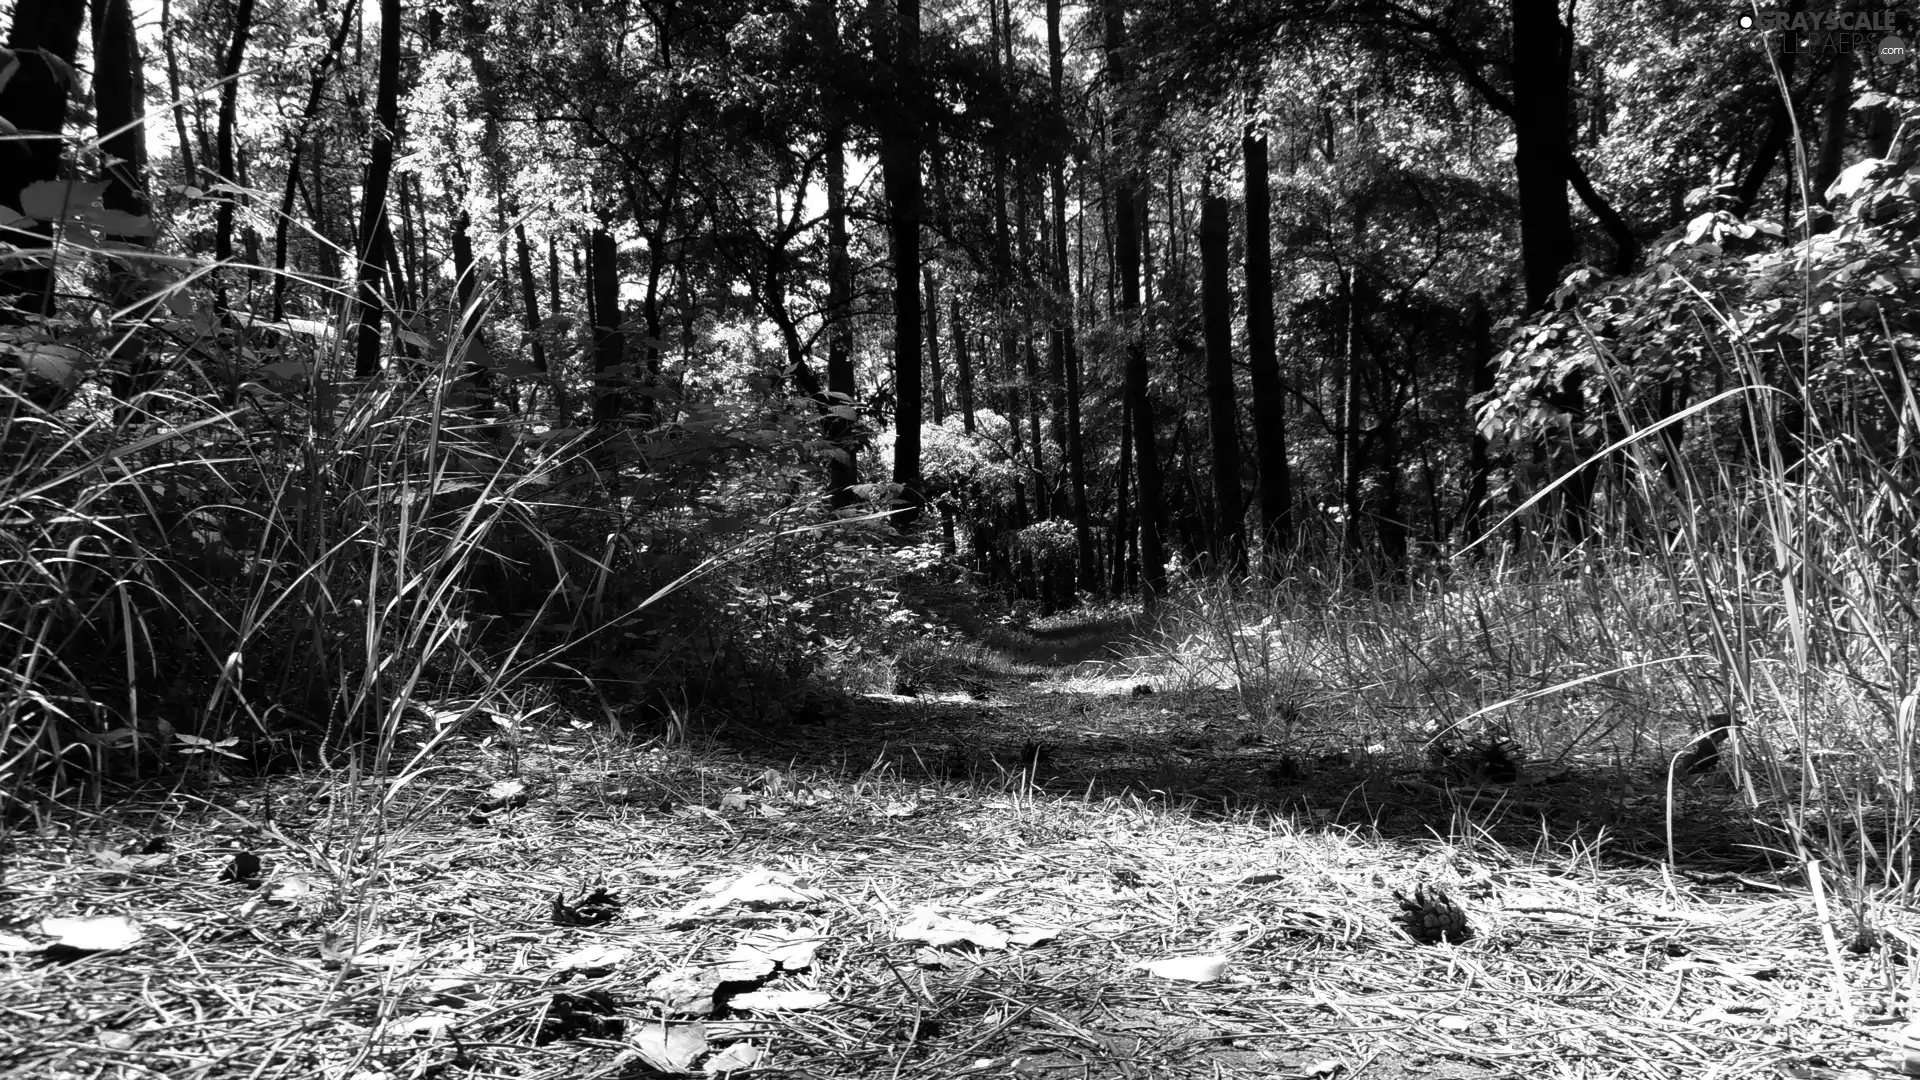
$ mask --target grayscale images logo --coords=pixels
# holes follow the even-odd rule
[[[1910,51],[1904,39],[1897,34],[1894,16],[1890,11],[1866,12],[1835,11],[1819,12],[1789,12],[1769,9],[1741,14],[1736,23],[1743,30],[1758,29],[1774,39],[1783,53],[1845,52],[1870,55],[1882,63],[1897,64],[1906,61]]]

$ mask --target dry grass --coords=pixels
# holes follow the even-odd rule
[[[6,886],[16,936],[50,915],[128,915],[145,935],[123,953],[6,956],[0,988],[4,1077],[586,1077],[648,1075],[631,1048],[663,1030],[656,976],[724,961],[746,934],[781,926],[818,943],[810,965],[773,974],[762,989],[820,991],[828,1004],[803,1011],[722,1009],[702,1029],[709,1048],[750,1044],[768,1074],[811,1077],[1102,1076],[1826,1076],[1878,1067],[1886,1022],[1908,1010],[1920,921],[1901,907],[1871,904],[1866,951],[1827,953],[1821,909],[1802,881],[1697,852],[1682,871],[1653,864],[1607,831],[1538,817],[1529,843],[1516,816],[1465,793],[1448,808],[1406,794],[1400,817],[1378,812],[1391,773],[1359,782],[1330,770],[1284,799],[1203,800],[1113,767],[1114,784],[1092,783],[1102,739],[1219,710],[1206,695],[1131,696],[1124,681],[1001,678],[987,702],[844,701],[833,726],[693,753],[624,745],[570,726],[510,728],[398,789],[343,773],[245,785],[197,775],[198,794],[129,800],[107,816],[50,810],[13,837]],[[1394,923],[1393,891],[1438,883],[1466,905],[1476,935],[1460,945],[1415,945]],[[934,948],[894,936],[922,908],[1005,930],[1057,929],[1052,940],[994,948]],[[757,869],[791,875],[795,896],[689,912],[705,888]],[[604,926],[557,926],[551,901],[605,885],[620,902]],[[1179,956],[1224,956],[1224,976],[1201,985],[1156,978],[1133,965]],[[592,945],[631,950],[602,972],[561,971],[562,959]],[[491,780],[526,782],[527,805],[475,814]],[[1051,739],[1041,787],[1028,784],[1012,742]],[[260,884],[220,880],[241,847],[265,858]],[[944,740],[976,758],[970,783],[930,748]],[[1156,755],[1149,732],[1132,736],[1127,751]],[[1855,937],[1851,920],[1831,928],[1843,946]]]

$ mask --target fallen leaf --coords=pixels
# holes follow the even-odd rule
[[[557,958],[553,966],[554,971],[570,971],[593,975],[609,972],[632,957],[633,951],[627,948],[598,944],[587,946]]]
[[[793,876],[757,868],[732,880],[711,883],[703,889],[707,895],[690,902],[676,912],[674,918],[683,919],[735,907],[757,909],[806,907],[823,898],[816,892],[797,888]]]
[[[311,879],[297,875],[277,879],[270,882],[264,887],[262,895],[267,900],[285,902],[301,899],[317,892],[317,886]]]
[[[673,1023],[650,1023],[631,1039],[632,1050],[650,1067],[658,1071],[674,1074],[685,1074],[691,1072],[693,1063],[707,1052],[708,1046],[703,1023]]]
[[[750,933],[743,937],[727,960],[768,960],[789,972],[802,970],[811,966],[815,954],[823,939],[807,931],[785,929],[776,927]]]
[[[822,992],[806,990],[786,991],[752,991],[735,995],[728,1000],[729,1008],[756,1011],[804,1011],[824,1006],[831,1001],[830,996]]]
[[[982,949],[996,950],[1005,948],[1010,940],[1008,933],[992,926],[955,919],[940,915],[931,908],[922,907],[915,910],[908,922],[895,929],[894,934],[899,940],[918,941],[935,946],[946,946],[969,944]]]
[[[918,967],[936,970],[944,969],[955,966],[963,961],[955,955],[929,946],[923,946],[914,954],[914,962]]]
[[[1193,982],[1209,982],[1220,978],[1226,970],[1227,962],[1225,956],[1194,956],[1190,957],[1175,957],[1137,965],[1152,975],[1164,979]]]
[[[1441,1030],[1452,1032],[1462,1032],[1471,1028],[1475,1022],[1469,1018],[1455,1015],[1448,1015],[1437,1019],[1436,1024]]]
[[[737,1042],[730,1045],[709,1059],[703,1067],[703,1071],[709,1074],[718,1074],[753,1068],[761,1059],[761,1051],[754,1044],[746,1042]]]
[[[394,1021],[388,1030],[396,1034],[417,1036],[421,1035],[438,1036],[446,1033],[457,1021],[456,1017],[446,1013],[431,1012],[420,1014]]]
[[[482,813],[489,813],[503,809],[519,808],[526,805],[531,797],[525,782],[517,779],[508,779],[492,783],[484,793],[476,809]]]
[[[138,926],[125,916],[103,916],[86,918],[46,918],[40,923],[39,932],[57,939],[49,947],[91,952],[110,952],[123,950],[135,944],[141,939],[142,933]]]
[[[1321,1077],[1330,1076],[1345,1069],[1345,1063],[1339,1058],[1329,1058],[1304,1066],[1299,1076],[1306,1080]]]
[[[738,962],[717,966],[684,968],[662,974],[650,982],[646,988],[649,996],[660,1001],[665,1012],[678,1015],[709,1016],[714,1009],[716,996],[726,984],[738,984],[748,988],[756,986],[773,972],[773,963],[766,962]]]
[[[105,1048],[124,1051],[132,1049],[137,1041],[137,1036],[132,1032],[104,1029],[97,1032],[96,1038],[99,1044]]]
[[[223,882],[250,883],[257,882],[262,872],[263,866],[261,858],[257,853],[243,850],[238,852],[230,859],[221,872],[219,880]]]
[[[1056,940],[1063,932],[1062,927],[1033,924],[1015,924],[1009,935],[1010,942],[1017,945],[1030,946],[1046,943]]]

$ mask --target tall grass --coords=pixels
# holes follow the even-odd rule
[[[1916,891],[1920,615],[1920,393],[1883,308],[1876,328],[1841,320],[1851,298],[1832,292],[1840,264],[1876,254],[1897,264],[1916,209],[1894,188],[1839,210],[1852,254],[1808,226],[1784,258],[1801,260],[1796,354],[1764,343],[1753,328],[1765,301],[1746,307],[1695,288],[1691,296],[1692,356],[1714,358],[1721,391],[1671,415],[1648,415],[1627,385],[1646,356],[1614,356],[1595,330],[1585,336],[1600,365],[1616,437],[1584,462],[1605,475],[1597,535],[1568,551],[1515,548],[1512,538],[1552,534],[1551,496],[1572,474],[1534,494],[1444,572],[1383,592],[1311,573],[1280,584],[1197,582],[1168,617],[1173,679],[1239,687],[1250,711],[1288,738],[1320,738],[1416,755],[1451,737],[1514,737],[1541,759],[1664,773],[1668,793],[1690,752],[1731,732],[1719,762],[1780,860],[1801,865],[1816,888],[1837,885],[1858,911],[1873,895]],[[1620,295],[1652,304],[1652,289]]]
[[[265,347],[235,323],[200,319],[195,332],[163,344],[152,334],[150,362],[175,373],[128,403],[112,400],[103,385],[84,381],[70,398],[51,400],[27,379],[0,383],[0,724],[0,792],[58,794],[108,778],[134,780],[182,754],[261,758],[364,744],[390,755],[406,709],[421,696],[461,698],[470,712],[504,691],[499,637],[479,645],[498,604],[478,603],[477,583],[532,585],[536,610],[566,599],[568,568],[583,565],[548,525],[556,500],[593,501],[555,481],[583,469],[578,441],[510,427],[461,382],[466,342],[457,338],[407,377],[354,381],[338,333],[284,339],[279,363],[249,363]],[[524,628],[503,643],[509,656],[526,641]],[[528,559],[547,563],[549,573],[529,573]]]

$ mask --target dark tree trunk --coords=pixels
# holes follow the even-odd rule
[[[1206,359],[1206,382],[1211,440],[1215,520],[1213,552],[1218,571],[1233,575],[1245,574],[1247,566],[1231,334],[1231,288],[1229,280],[1229,232],[1227,199],[1212,188],[1213,180],[1209,176],[1202,206],[1199,239],[1202,276],[1202,312]]]
[[[232,13],[231,38],[219,72],[222,79],[216,133],[216,179],[220,184],[239,186],[240,182],[236,169],[234,148],[237,123],[237,97],[245,50],[251,34],[255,0],[236,0]],[[225,264],[233,258],[233,235],[235,212],[239,196],[232,192],[222,192],[218,198],[216,209],[215,260]],[[383,25],[381,56],[384,76],[387,31]],[[394,51],[395,78],[397,86],[398,46],[396,25]]]
[[[137,216],[148,214],[145,172],[147,163],[144,130],[144,70],[133,23],[129,0],[91,0],[95,67],[94,86],[99,130],[103,132],[101,147],[111,161],[102,174],[107,186],[102,196],[102,206]]]
[[[288,242],[296,194],[300,185],[302,164],[313,125],[317,121],[330,74],[344,47],[346,36],[354,25],[358,6],[357,0],[350,0],[342,7],[341,18],[327,49],[315,64],[311,74],[305,107],[289,140],[287,174],[275,226],[273,265],[272,310],[275,321],[284,318]],[[182,110],[174,109],[174,115],[181,126],[180,137],[185,138]]]
[[[1065,148],[1050,164],[1049,175],[1052,245],[1051,259],[1054,302],[1049,337],[1050,364],[1055,395],[1054,412],[1068,471],[1070,509],[1075,531],[1078,581],[1086,588],[1097,588],[1097,558],[1093,543],[1087,494],[1085,454],[1082,438],[1081,393],[1075,333],[1075,295],[1069,275],[1069,253],[1066,224]],[[1064,45],[1061,27],[1061,0],[1046,0],[1050,93],[1055,110],[1064,116]]]
[[[1850,51],[1833,52],[1827,92],[1823,105],[1820,141],[1812,179],[1812,198],[1822,205],[1828,205],[1827,190],[1841,173],[1847,139],[1848,116],[1853,100],[1854,54]]]
[[[930,397],[933,423],[937,426],[943,424],[946,415],[939,335],[939,283],[933,267],[928,264],[923,273],[926,336],[925,341],[926,365],[930,383]]]
[[[1460,542],[1466,544],[1477,540],[1483,525],[1491,472],[1491,443],[1471,412],[1466,419],[1472,431],[1468,467],[1468,487],[1462,502]],[[1483,296],[1475,292],[1469,302],[1470,350],[1466,383],[1470,394],[1477,396],[1491,391],[1495,385],[1494,350],[1491,314]]]
[[[853,359],[852,276],[845,178],[844,128],[835,127],[827,136],[826,177],[829,243],[828,272],[827,383],[832,402],[824,424],[825,436],[834,443],[828,469],[831,505],[841,509],[858,501],[852,487],[858,483],[858,448],[854,436],[858,405],[855,397],[857,390]]]
[[[970,435],[975,433],[974,373],[969,350],[969,335],[962,320],[961,304],[957,291],[950,302],[949,323],[952,332],[958,385],[957,390],[964,431]]]
[[[403,174],[399,182],[401,221],[401,233],[399,247],[401,257],[400,264],[404,274],[405,306],[410,312],[416,312],[424,306],[426,298],[422,291],[419,272],[420,256],[416,223],[416,201],[413,196],[414,189],[407,174]]]
[[[1398,417],[1383,419],[1380,428],[1380,489],[1379,509],[1376,519],[1376,530],[1382,559],[1393,574],[1398,574],[1405,570],[1409,529],[1404,513],[1401,470],[1401,436]]]
[[[1132,474],[1133,427],[1131,423],[1130,400],[1123,397],[1120,431],[1121,443],[1115,478],[1115,497],[1113,513],[1112,540],[1113,546],[1112,589],[1113,595],[1125,595],[1130,589],[1128,570],[1129,539],[1134,534],[1130,523],[1129,508],[1130,482]]]
[[[475,302],[478,286],[471,232],[471,218],[463,208],[455,216],[451,224],[450,246],[456,273],[455,291],[459,314],[455,327],[459,347],[470,359],[459,377],[472,388],[475,395],[484,403],[492,396],[491,370],[480,360],[486,355],[482,335],[484,302]]]
[[[356,378],[370,378],[379,373],[381,348],[380,321],[381,298],[379,290],[382,260],[391,241],[386,204],[394,154],[393,135],[399,124],[398,104],[400,67],[401,0],[381,0],[381,21],[373,139],[367,165],[358,242],[357,289],[360,328],[356,354]],[[240,0],[250,7],[253,0]]]
[[[190,185],[197,183],[192,144],[186,118],[187,107],[182,98],[180,75],[171,16],[171,0],[162,0],[160,15],[160,34],[167,71],[169,101],[167,110],[173,118],[178,145],[177,150],[182,168],[182,183]]]
[[[1743,218],[1750,213],[1768,176],[1790,141],[1793,125],[1790,100],[1782,96],[1776,88],[1767,94],[1770,103],[1768,123],[1760,144],[1739,183],[1733,213]],[[1782,50],[1777,54],[1781,80],[1790,94],[1798,50]],[[1791,0],[1785,10],[1790,20],[1802,10],[1805,0]],[[1790,161],[1788,167],[1790,173],[1793,166]]]
[[[129,0],[92,0],[94,91],[103,152],[108,161],[101,176],[106,185],[101,204],[106,208],[144,219],[149,211],[146,187],[146,147],[144,135],[144,72]],[[150,313],[149,293],[142,276],[124,260],[109,262],[107,300],[111,312],[126,311],[127,318],[113,327],[111,362],[116,426],[132,415],[128,406],[149,383],[144,324]],[[135,247],[150,247],[152,235],[150,229],[106,234],[109,240]]]
[[[1246,238],[1247,342],[1259,479],[1262,564],[1264,575],[1277,579],[1294,541],[1291,474],[1287,454],[1285,391],[1278,366],[1273,289],[1267,140],[1249,125],[1243,141]]]
[[[1139,575],[1150,605],[1167,592],[1161,480],[1150,386],[1150,369],[1139,319],[1141,315],[1142,266],[1139,177],[1131,166],[1123,166],[1115,180],[1115,225],[1117,254],[1122,280],[1119,317],[1125,326],[1127,349],[1125,384],[1135,450],[1138,492],[1135,500],[1139,522]],[[1124,14],[1120,0],[1104,0],[1104,43],[1109,80],[1123,95],[1130,82]],[[1129,148],[1121,147],[1121,153],[1130,157]]]
[[[68,0],[17,0],[7,43],[18,66],[0,90],[0,116],[21,134],[43,138],[0,138],[0,205],[20,211],[22,192],[34,183],[56,179],[61,171],[63,131],[70,89],[65,72],[72,72],[86,5]],[[0,274],[0,299],[11,298],[15,312],[51,314],[54,277],[50,264],[17,263]],[[43,222],[33,227],[0,227],[0,239],[28,252],[49,247],[53,225]]]
[[[1342,546],[1348,554],[1360,551],[1360,526],[1361,512],[1360,483],[1362,464],[1360,458],[1361,428],[1361,353],[1360,349],[1361,289],[1357,271],[1350,269],[1344,277],[1345,336],[1341,373],[1341,388],[1338,433],[1339,476],[1341,481],[1343,513]]]
[[[474,319],[470,309],[477,286],[470,216],[463,208],[454,217],[450,227],[450,246],[454,263],[456,300],[460,314],[460,332],[463,336]]]
[[[625,360],[624,339],[620,326],[621,321],[616,243],[610,230],[603,225],[593,231],[590,241],[589,260],[592,272],[592,290],[595,324],[593,328],[595,384],[594,418],[597,425],[609,426],[619,417],[623,407],[621,382],[617,370]]]
[[[637,413],[642,426],[650,427],[656,422],[657,410],[654,388],[658,379],[664,324],[660,303],[660,284],[668,262],[666,229],[672,215],[671,202],[660,210],[659,227],[648,239],[648,266],[647,285],[642,301],[642,314],[646,328],[646,338],[642,345],[642,358],[639,365],[640,385]],[[677,160],[675,174],[679,172]]]
[[[1548,304],[1574,251],[1568,190],[1570,151],[1568,140],[1568,68],[1562,27],[1554,0],[1511,0],[1512,32],[1510,58],[1513,75],[1513,119],[1516,142],[1515,160],[1521,216],[1521,243],[1528,310],[1538,310]]]
[[[550,235],[547,241],[547,279],[550,310],[557,315],[563,311],[565,307],[561,288],[561,266],[557,251],[557,240]]]
[[[539,311],[538,290],[532,264],[531,248],[523,224],[517,224],[514,230],[516,241],[517,264],[522,296],[524,325],[530,343],[529,348],[534,369],[544,372],[549,368],[540,328],[541,318]]]
[[[882,124],[880,154],[892,242],[896,406],[893,482],[897,487],[895,525],[904,529],[916,521],[925,503],[921,470],[922,373],[919,221],[921,216],[919,88],[920,0],[896,0],[895,45],[890,59],[894,93],[901,104],[892,109]]]

